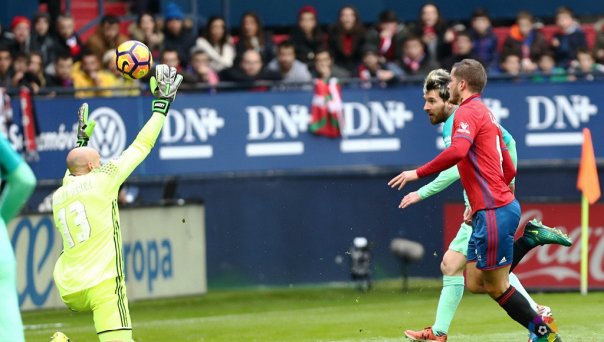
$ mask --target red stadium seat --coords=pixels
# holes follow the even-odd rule
[[[588,45],[590,49],[594,46],[597,34],[596,30],[592,24],[583,24],[581,26],[585,34]],[[509,27],[496,27],[492,29],[498,40],[498,50],[501,51],[506,38],[507,38],[509,31]],[[547,41],[550,42],[558,30],[557,25],[545,25],[541,30]]]

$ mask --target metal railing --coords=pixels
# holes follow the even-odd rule
[[[262,89],[268,91],[312,91],[315,81],[307,82],[259,81],[242,83],[226,81],[222,81],[216,85],[210,85],[206,83],[184,84],[180,87],[182,92],[215,93],[237,91],[246,91]],[[141,95],[149,94],[149,88],[147,82],[141,82],[138,86],[120,87],[98,87],[80,88],[44,87],[35,95],[39,97],[60,96],[74,96],[78,93],[108,91],[114,96],[125,93],[139,91]],[[409,76],[391,83],[385,83],[376,79],[342,78],[340,82],[344,88],[356,89],[360,88],[369,89],[374,88],[379,89],[384,88],[422,85],[425,75],[419,76]],[[536,82],[545,83],[552,82],[546,79],[536,80],[537,77],[546,77],[551,76],[538,73],[531,73],[514,76],[503,74],[489,75],[488,81],[517,83],[522,82],[527,83]],[[575,73],[576,81],[554,82],[558,84],[564,84],[580,82],[604,81],[604,74]],[[20,87],[9,87],[7,91],[10,96],[18,93]],[[568,76],[572,74],[560,74],[555,76]],[[583,80],[588,76],[592,76],[590,80]]]

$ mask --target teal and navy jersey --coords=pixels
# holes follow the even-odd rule
[[[440,172],[436,179],[418,190],[418,194],[422,200],[427,198],[443,190],[460,178],[457,166],[454,166],[444,171]],[[514,138],[504,127],[500,125],[500,130],[501,128],[504,143],[507,147],[515,167],[517,164],[517,155]],[[443,125],[442,136],[445,148],[448,148],[451,144],[451,140],[455,115],[457,108],[456,108]],[[464,198],[467,206],[468,204],[467,197],[464,190]]]
[[[31,169],[21,157],[13,148],[4,134],[0,133],[0,173],[2,180],[6,182],[2,195],[0,197],[0,213],[2,220],[2,224],[6,224],[16,216],[28,199],[36,185],[36,179]]]
[[[117,199],[120,186],[133,171],[146,157],[153,147],[165,120],[165,115],[155,113],[140,132],[134,141],[119,157],[84,175],[76,176],[66,174],[61,187],[53,193],[52,207],[55,224],[63,240],[63,252],[55,265],[54,278],[59,292],[63,296],[90,288],[104,280],[124,276],[120,224]]]

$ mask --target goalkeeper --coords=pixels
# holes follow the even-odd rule
[[[62,299],[69,308],[75,311],[92,310],[96,332],[100,341],[132,341],[132,331],[125,286],[120,223],[117,201],[119,187],[150,152],[161,130],[170,106],[183,79],[174,68],[166,65],[157,65],[155,77],[151,77],[151,90],[155,98],[152,103],[152,116],[141,130],[134,141],[118,158],[101,166],[99,153],[86,145],[92,133],[94,122],[88,122],[88,104],[83,104],[78,113],[79,119],[78,140],[77,147],[69,152],[66,160],[68,170],[63,180],[62,186],[53,194],[52,203],[54,222],[63,239],[63,252],[56,263],[53,276]],[[50,341],[68,341],[66,336],[58,331]]]
[[[24,342],[23,326],[19,310],[19,302],[17,292],[17,283],[16,276],[17,270],[15,256],[6,225],[16,216],[31,194],[36,184],[36,179],[31,169],[28,165],[11,146],[6,137],[0,132],[0,173],[5,184],[0,197],[0,316],[0,341]]]

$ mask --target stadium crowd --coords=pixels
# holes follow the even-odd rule
[[[258,86],[258,81],[277,81],[281,84],[307,84],[314,79],[354,79],[365,87],[380,86],[420,79],[433,69],[440,67],[448,68],[465,57],[481,60],[491,76],[496,75],[519,82],[560,82],[594,78],[604,74],[604,20],[591,25],[598,35],[590,45],[581,25],[569,7],[561,7],[556,11],[554,35],[545,35],[540,24],[529,12],[519,12],[513,26],[508,28],[506,37],[496,35],[488,12],[477,8],[467,23],[447,23],[434,3],[425,3],[416,22],[401,23],[394,11],[384,10],[374,24],[368,27],[361,22],[357,10],[349,5],[341,8],[336,22],[326,28],[318,24],[316,8],[309,6],[299,8],[297,24],[287,34],[273,35],[263,27],[262,20],[253,10],[243,13],[236,36],[231,35],[223,18],[214,15],[198,33],[177,4],[169,3],[160,17],[147,12],[141,13],[125,33],[120,28],[120,17],[105,14],[93,35],[83,42],[75,31],[74,18],[68,14],[62,14],[52,20],[48,13],[40,13],[31,18],[15,16],[7,29],[0,30],[0,87],[10,88],[29,87],[34,92],[74,92],[79,97],[140,94],[139,81],[121,78],[114,61],[115,48],[124,41],[134,39],[144,42],[152,51],[155,61],[176,67],[185,77],[183,89],[211,89],[228,85],[258,90],[269,89],[265,86]]]

